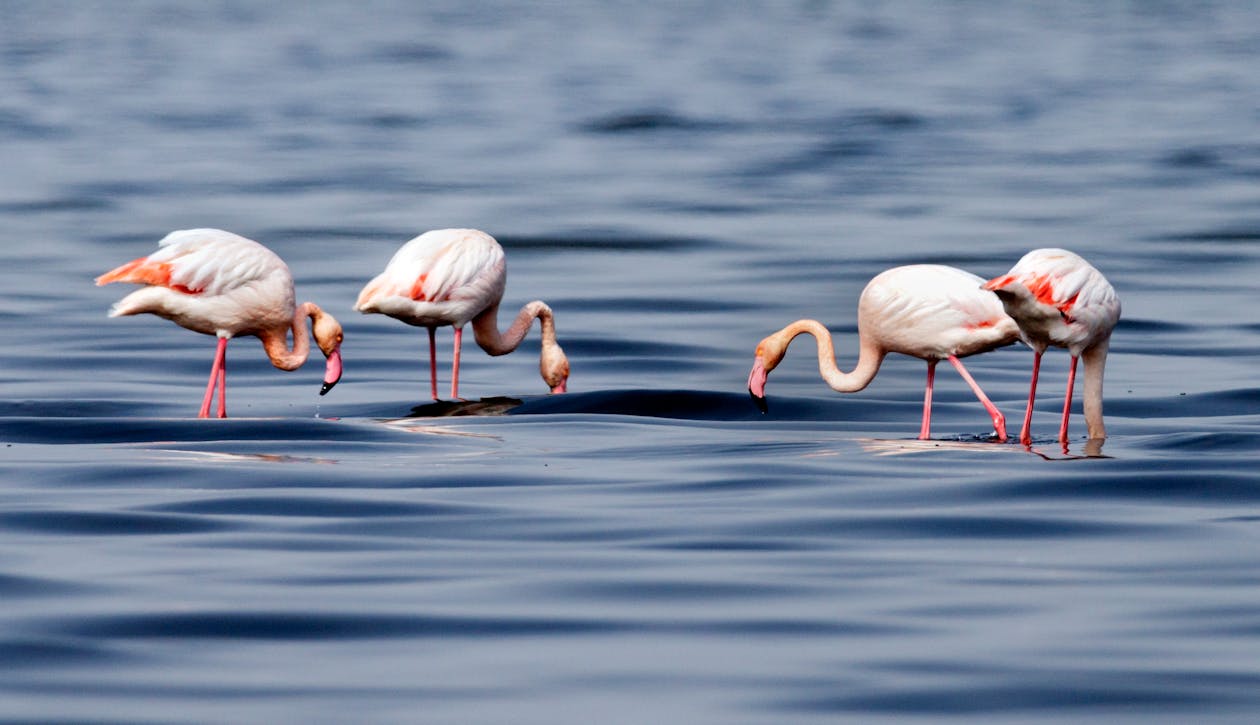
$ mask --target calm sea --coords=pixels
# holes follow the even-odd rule
[[[0,2],[0,674],[0,722],[309,723],[1253,722],[1260,710],[1260,320],[1260,7],[1253,3],[436,2]],[[1125,304],[1106,372],[1107,445],[1087,458],[1078,401],[1067,452],[1054,442],[1068,361],[1061,350],[1046,355],[1033,450],[988,442],[989,419],[948,365],[937,376],[933,441],[916,441],[925,366],[916,359],[891,357],[867,391],[843,396],[825,388],[805,337],[769,378],[769,414],[758,413],[744,389],[756,341],[797,317],[819,318],[835,332],[841,368],[856,360],[856,298],[867,280],[890,265],[938,261],[992,277],[1037,246],[1068,246],[1109,276]],[[122,286],[93,287],[94,276],[150,251],[170,229],[220,226],[266,243],[290,263],[300,295],[337,314],[346,328],[344,381],[320,399],[318,363],[289,374],[272,369],[252,337],[229,346],[229,421],[195,420],[214,342],[155,317],[105,318]],[[453,225],[483,228],[504,243],[510,271],[504,313],[538,297],[551,303],[572,368],[569,394],[550,398],[537,373],[537,338],[502,359],[465,347],[461,405],[429,405],[424,331],[350,310],[360,287],[415,233]],[[1018,430],[1032,353],[1017,345],[969,360],[971,371]],[[438,338],[443,388],[448,378],[450,333]]]

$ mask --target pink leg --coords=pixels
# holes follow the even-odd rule
[[[431,381],[431,396],[433,400],[438,400],[437,383],[436,346],[435,336],[437,331],[433,326],[428,328]]]
[[[1039,370],[1042,354],[1041,352],[1035,352],[1028,399],[1027,403],[1026,410],[1020,435],[1020,443],[1025,446],[1031,446],[1031,436],[1030,432],[1031,424],[1031,419],[1034,406],[1037,384],[1038,384]]]
[[[454,328],[454,345],[452,375],[451,394],[452,400],[458,400],[458,388],[462,331],[462,326]]]
[[[920,440],[927,440],[930,436],[930,420],[935,368],[938,360],[927,360],[927,379],[926,384],[923,415],[919,437]]]
[[[1072,356],[1070,366],[1062,418],[1061,428],[1059,434],[1059,442],[1066,445],[1068,438],[1068,427],[1071,404],[1078,360],[1077,356]]]
[[[971,388],[990,415],[999,441],[1003,442],[1007,441],[1007,435],[1004,416],[989,399],[956,356],[951,355],[948,359]]]
[[[200,418],[208,418],[217,380],[218,380],[225,360],[225,354],[227,342],[227,338],[219,337],[216,352],[206,390],[198,416]]]

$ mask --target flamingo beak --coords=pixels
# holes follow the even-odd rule
[[[755,361],[749,376],[747,385],[751,396],[761,413],[765,414],[769,410],[765,398],[765,385],[768,375],[762,359],[759,355]]]
[[[560,393],[567,393],[567,379],[557,384],[551,388],[551,393],[555,394]]]
[[[326,372],[319,395],[323,396],[335,386],[342,376],[342,362],[340,350],[340,346],[338,346],[327,356]]]

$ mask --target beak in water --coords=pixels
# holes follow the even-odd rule
[[[768,410],[764,392],[766,382],[768,375],[760,356],[756,358],[748,379],[748,389],[750,394],[761,413],[765,414]]]
[[[322,386],[319,395],[324,395],[332,389],[340,379],[342,375],[342,363],[339,345],[327,356],[326,372]]]
[[[555,394],[558,393],[563,393],[567,392],[567,381],[562,381],[561,383],[551,388],[551,393]]]

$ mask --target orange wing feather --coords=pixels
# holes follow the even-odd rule
[[[184,285],[171,283],[172,267],[169,262],[155,262],[146,257],[142,257],[120,266],[100,276],[96,280],[97,286],[117,282],[132,283],[166,287],[187,294],[198,294],[203,290],[197,289],[191,289]]]

